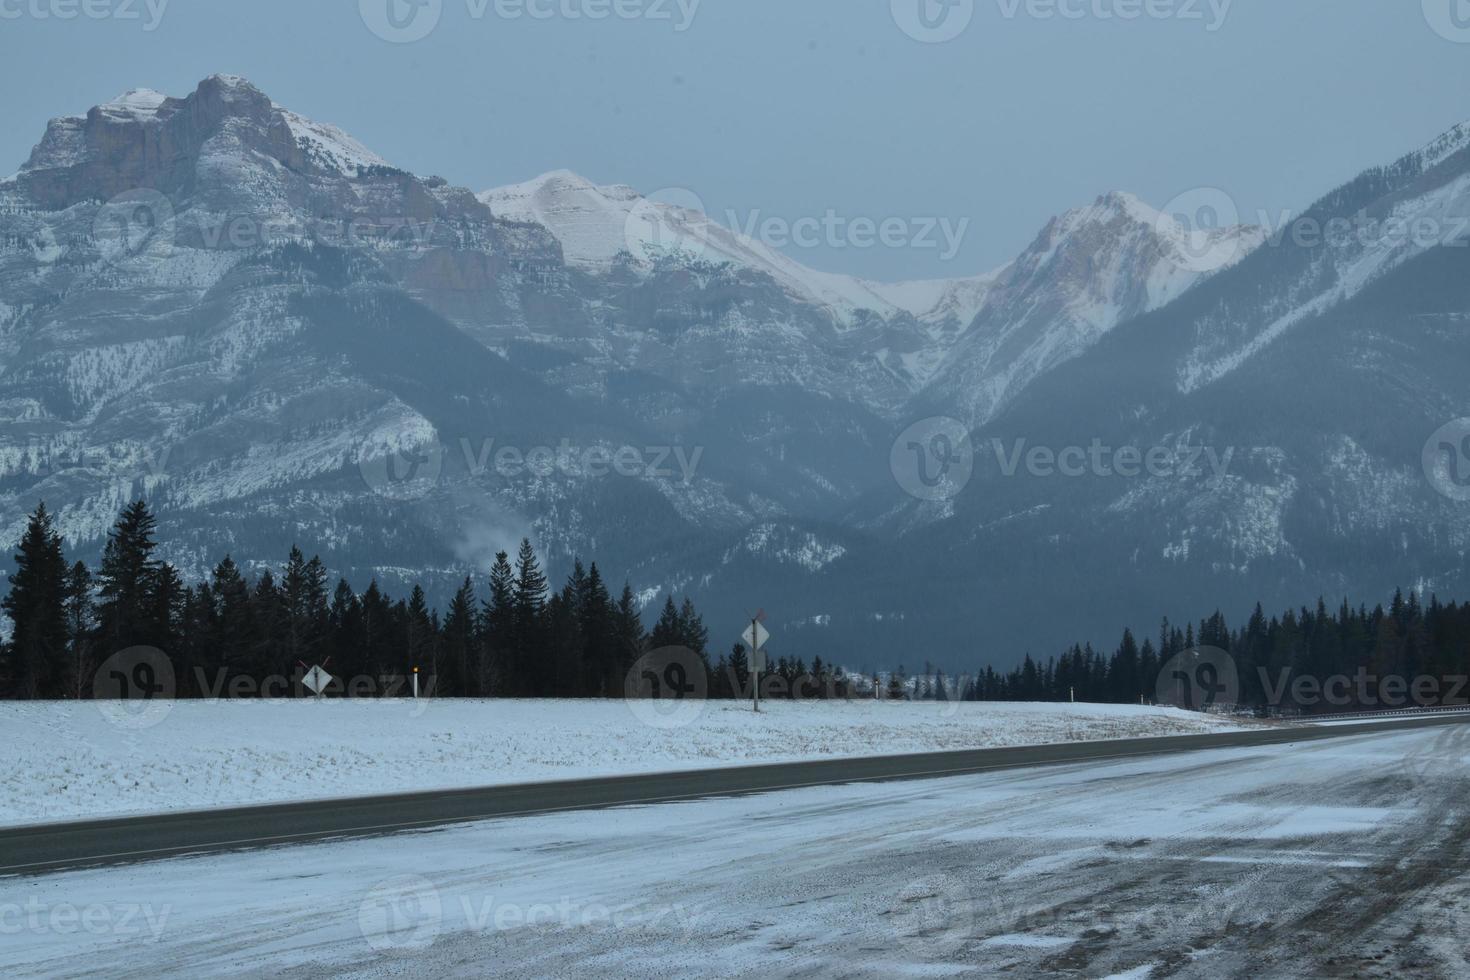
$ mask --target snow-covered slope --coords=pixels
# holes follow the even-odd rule
[[[1210,385],[1249,362],[1293,327],[1352,299],[1377,280],[1414,259],[1442,246],[1462,247],[1470,233],[1470,124],[1459,125],[1387,167],[1371,170],[1270,232],[1271,250],[1288,257],[1268,291],[1258,292],[1245,302],[1234,296],[1191,324],[1196,345],[1176,368],[1178,388],[1185,393]],[[1306,248],[1285,247],[1300,241],[1315,243]]]
[[[14,543],[35,499],[49,501],[77,557],[92,558],[122,503],[146,493],[162,515],[166,557],[194,578],[229,551],[247,569],[279,561],[296,541],[363,586],[374,575],[393,592],[420,578],[438,599],[528,533],[559,574],[580,553],[651,598],[670,588],[694,590],[715,623],[757,588],[784,597],[794,642],[822,655],[940,643],[944,652],[968,649],[978,631],[1049,653],[1038,633],[1072,628],[1037,610],[1065,563],[1089,589],[1126,582],[1073,617],[1100,630],[1192,609],[1179,590],[1214,596],[1268,565],[1277,605],[1394,582],[1456,583],[1470,526],[1424,483],[1419,454],[1427,434],[1463,414],[1464,250],[1421,245],[1261,246],[1261,229],[1220,228],[1209,242],[1124,193],[1058,216],[1003,270],[958,280],[881,284],[816,272],[674,199],[655,202],[563,173],[481,195],[395,169],[344,132],[291,113],[238,76],[211,76],[182,98],[137,89],[82,114],[53,120],[22,171],[0,183],[0,548]],[[1207,444],[1237,450],[1227,482],[997,479],[981,458],[967,493],[917,516],[891,471],[895,435],[931,414],[981,422],[979,434],[1054,446]],[[1470,130],[1462,128],[1324,198],[1313,215],[1450,219],[1470,210]],[[558,445],[678,448],[703,451],[695,477],[594,478],[576,471],[508,478],[483,464],[493,450]],[[375,481],[393,450],[447,447],[441,478],[421,497]],[[1212,241],[1241,261],[1211,275],[1195,258]],[[1342,537],[1374,541],[1369,561],[1336,546]],[[268,235],[226,235],[236,222],[280,229]],[[162,219],[109,238],[150,208]]]
[[[862,310],[888,318],[903,312],[920,318],[953,314],[963,323],[972,319],[990,277],[884,285],[807,268],[776,249],[727,227],[697,208],[699,203],[692,193],[673,191],[649,199],[627,185],[598,185],[568,170],[557,170],[522,183],[485,191],[478,196],[498,217],[544,225],[561,243],[568,262],[594,272],[607,273],[619,262],[646,269],[671,261],[725,263],[771,277],[796,299],[826,308],[845,322]]]
[[[478,195],[500,217],[543,226],[561,242],[567,261],[591,273],[606,276],[616,267],[646,271],[674,264],[723,264],[772,279],[797,301],[827,311],[841,324],[850,324],[862,314],[888,319],[907,315],[918,322],[920,340],[901,349],[878,347],[871,354],[915,393],[943,369],[953,376],[939,398],[973,403],[977,419],[994,410],[1038,374],[1084,349],[1120,320],[1167,304],[1209,274],[1195,268],[1202,235],[1229,248],[1234,262],[1261,243],[1263,231],[1243,227],[1195,233],[1129,194],[1114,193],[1053,220],[1021,258],[998,270],[965,278],[884,283],[817,271],[705,214],[692,194],[673,192],[651,200],[627,185],[600,185],[563,169]],[[1002,353],[1016,348],[1018,334],[1030,337],[1014,358]],[[983,324],[981,335],[959,345],[976,322]]]
[[[117,814],[437,789],[807,760],[1231,731],[1246,727],[1234,719],[1154,706],[876,701],[771,701],[755,726],[746,705],[721,700],[692,704],[686,722],[676,727],[646,723],[658,714],[649,706],[609,700],[564,701],[385,699],[379,701],[239,700],[180,700],[158,715],[157,723],[118,739],[111,717],[92,702],[0,702],[0,728],[15,735],[14,750],[49,764],[14,768],[0,778],[0,826]],[[282,763],[292,757],[313,759],[310,768]]]
[[[1098,198],[1092,205],[1070,211],[1051,221],[1021,256],[996,277],[970,330],[947,355],[919,400],[933,407],[947,406],[966,421],[978,425],[996,414],[1041,375],[1090,348],[1112,328],[1136,316],[1163,307],[1218,270],[1201,268],[1195,257],[1214,244],[1227,259],[1222,269],[1241,261],[1265,240],[1265,230],[1252,226],[1239,226],[1197,233],[1127,193],[1111,193]]]

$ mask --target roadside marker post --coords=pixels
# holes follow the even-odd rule
[[[412,670],[412,683],[413,699],[418,700],[419,678],[419,667],[415,666]]]
[[[751,652],[750,663],[752,686],[753,708],[756,713],[760,713],[760,674],[766,669],[766,657],[764,646],[770,635],[762,623],[765,617],[764,610],[760,610],[751,619],[750,625],[742,634],[742,639]]]
[[[315,665],[310,668],[302,678],[302,682],[305,687],[313,692],[316,701],[320,701],[325,690],[335,679],[325,671],[321,665]],[[305,667],[304,663],[300,663],[301,667]]]

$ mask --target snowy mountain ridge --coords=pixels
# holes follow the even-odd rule
[[[196,579],[226,552],[252,570],[278,562],[293,542],[320,552],[335,572],[396,591],[418,578],[438,597],[528,534],[556,571],[588,555],[643,596],[694,588],[711,601],[711,621],[754,589],[782,597],[791,641],[827,655],[845,644],[974,644],[976,636],[1061,628],[1026,615],[1064,566],[1083,592],[1074,628],[1156,617],[1186,591],[1279,603],[1418,580],[1453,587],[1470,530],[1424,482],[1419,454],[1426,435],[1463,411],[1463,251],[1426,244],[1305,247],[1253,227],[1193,230],[1130,195],[1113,193],[1052,219],[1011,263],[988,275],[892,285],[818,272],[679,201],[560,173],[480,194],[395,168],[346,133],[285,109],[238,76],[209,76],[184,98],[136,89],[80,115],[52,120],[23,170],[0,184],[0,544],[14,543],[35,500],[47,500],[78,557],[92,557],[123,503],[146,494],[163,518],[164,557]],[[948,415],[974,425],[975,444],[1174,446],[1184,443],[1236,449],[1226,480],[1046,480],[996,476],[982,452],[967,490],[930,506],[902,493],[894,439],[913,422]],[[1453,220],[1470,206],[1470,135],[1464,127],[1325,196],[1309,214]],[[702,451],[694,473],[601,478],[574,469],[506,475],[483,463],[484,450],[562,445]],[[436,451],[443,465],[423,487],[398,487],[390,475],[396,453]],[[285,235],[209,236],[234,219],[280,224]],[[878,588],[893,618],[875,625],[866,598]],[[141,206],[166,219],[116,235]],[[1359,562],[1335,544],[1345,534],[1368,543]],[[1218,250],[1235,261],[1202,270],[1198,257]],[[1260,582],[1277,583],[1278,594],[1235,595]],[[352,239],[326,233],[346,223],[360,228]]]

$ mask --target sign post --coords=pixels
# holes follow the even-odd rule
[[[305,687],[313,692],[315,699],[319,701],[325,689],[333,682],[334,678],[324,670],[319,664],[310,668],[303,677],[302,682]]]
[[[766,657],[764,646],[769,637],[769,633],[761,622],[766,617],[762,609],[751,620],[750,626],[742,633],[742,639],[751,652],[750,663],[752,683],[753,709],[757,714],[760,710],[760,675],[766,668]]]

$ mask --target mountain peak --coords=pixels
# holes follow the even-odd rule
[[[196,154],[222,134],[295,169],[315,170],[352,178],[366,168],[388,166],[384,160],[338,127],[313,121],[274,103],[243,76],[221,73],[207,76],[183,99],[148,88],[133,88],[81,115],[53,119],[20,173],[52,185],[40,190],[45,198],[65,198],[76,189],[69,180],[42,181],[39,175],[49,171],[68,171],[81,167],[95,170],[101,186],[87,189],[86,194],[107,196],[132,187],[154,185],[145,172],[148,161]]]

